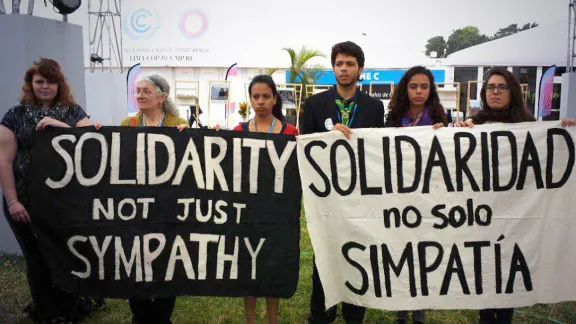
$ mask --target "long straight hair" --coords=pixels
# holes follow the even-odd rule
[[[493,121],[509,123],[514,123],[531,121],[535,121],[535,119],[527,110],[523,100],[521,87],[517,79],[514,74],[503,68],[497,67],[490,70],[483,84],[481,91],[481,105],[483,109],[476,115],[472,117],[473,122],[477,124],[481,124],[488,121]],[[489,79],[495,75],[501,76],[505,79],[509,89],[511,102],[508,108],[501,112],[492,110],[487,100],[487,87]]]
[[[267,75],[259,75],[254,77],[251,82],[248,89],[250,98],[252,93],[252,87],[257,83],[261,83],[265,84],[271,88],[273,94],[276,98],[276,102],[272,109],[272,113],[275,118],[281,121],[284,121],[284,117],[282,111],[282,98],[278,93],[276,85],[271,76]]]

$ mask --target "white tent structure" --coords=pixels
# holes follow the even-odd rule
[[[456,52],[450,55],[443,63],[449,66],[549,66],[554,65],[561,66],[565,66],[567,61],[568,31],[566,22],[556,22],[551,24],[537,27],[509,36],[475,46]]]
[[[506,37],[471,47],[454,53],[447,57],[443,63],[451,69],[450,73],[455,81],[461,79],[463,88],[467,86],[467,81],[477,81],[482,82],[487,69],[494,66],[507,67],[509,71],[514,72],[530,70],[535,71],[529,78],[534,96],[534,111],[535,115],[538,109],[540,81],[545,68],[554,65],[561,67],[565,67],[567,63],[568,37],[568,26],[567,21],[562,20],[546,24]],[[459,71],[477,67],[477,76],[472,79],[459,76]],[[562,84],[561,77],[557,76],[554,82],[558,85]],[[480,87],[477,87],[477,99],[479,96]]]

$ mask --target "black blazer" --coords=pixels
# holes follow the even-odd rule
[[[333,126],[340,122],[338,118],[335,94],[333,88],[328,90],[309,97],[305,102],[300,123],[301,127],[300,134],[306,134],[330,131],[326,128],[326,124],[331,124],[325,120],[330,119]],[[358,105],[353,122],[349,127],[352,128],[380,128],[384,127],[384,107],[383,102],[359,91]]]

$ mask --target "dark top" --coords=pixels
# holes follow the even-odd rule
[[[27,184],[27,173],[32,145],[32,136],[35,131],[36,125],[45,117],[50,117],[73,127],[81,120],[88,116],[81,107],[77,105],[71,108],[62,106],[46,109],[35,107],[27,107],[19,105],[9,110],[4,116],[0,124],[10,130],[15,134],[17,141],[17,153],[13,163],[15,183],[18,197],[21,203],[26,204],[27,200],[26,194]]]
[[[280,132],[280,134],[291,135],[298,135],[298,130],[293,126],[284,122],[282,122],[282,128]],[[249,121],[247,122],[241,123],[233,128],[234,131],[238,131],[249,132]]]
[[[333,88],[310,97],[305,102],[301,123],[301,134],[308,134],[320,132],[326,132],[331,130],[331,126],[341,123],[339,116],[339,110],[335,102],[337,95]],[[348,126],[351,128],[380,128],[384,127],[384,106],[381,101],[361,92],[358,92],[358,106],[354,114],[352,123]]]

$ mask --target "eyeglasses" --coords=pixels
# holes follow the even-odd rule
[[[503,85],[503,84],[497,86],[493,84],[490,84],[486,86],[487,93],[488,92],[493,92],[497,89],[499,93],[505,93],[509,91],[509,87],[507,85]]]

